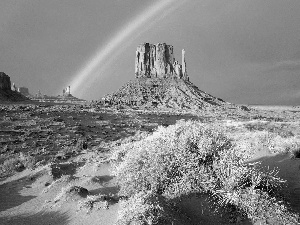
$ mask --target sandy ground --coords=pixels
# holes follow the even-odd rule
[[[49,174],[49,166],[43,166],[32,171],[26,170],[0,182],[0,224],[7,225],[15,224],[18,225],[52,224],[59,225],[103,224],[107,225],[114,224],[117,219],[119,204],[116,202],[109,202],[109,209],[104,209],[87,211],[86,209],[79,210],[78,203],[79,199],[66,201],[61,199],[55,203],[54,199],[69,183],[89,189],[90,195],[107,194],[105,195],[118,193],[118,189],[115,183],[115,180],[110,171],[110,166],[106,161],[106,155],[102,153],[85,152],[68,163],[71,165],[76,165],[76,171],[70,170],[71,179],[65,180],[62,179],[55,182]],[[300,176],[299,172],[300,160],[296,159],[292,159],[287,155],[271,155],[266,149],[256,153],[253,161],[262,161],[261,168],[266,169],[278,168],[280,177],[287,180],[284,190],[284,195],[293,210],[300,212]],[[181,211],[191,220],[186,224],[230,224],[230,213],[226,212],[217,215],[210,199],[203,195],[201,196],[190,196],[184,199],[181,204]],[[234,224],[251,224],[247,219]]]
[[[278,171],[278,176],[284,180],[286,180],[286,182],[283,186],[282,194],[287,202],[294,211],[300,214],[300,175],[299,171],[300,167],[300,159],[293,159],[287,154],[283,154],[273,155],[269,154],[262,157],[257,157],[255,161],[262,161],[261,166],[260,166],[262,170],[272,170],[274,169]]]
[[[78,204],[78,200],[74,201],[70,200],[66,201],[62,200],[54,202],[55,197],[60,193],[61,189],[71,182],[76,185],[89,189],[90,195],[105,194],[114,194],[118,192],[118,188],[115,186],[113,177],[110,174],[109,164],[93,161],[93,159],[99,159],[99,155],[95,153],[87,153],[74,159],[72,163],[81,163],[83,160],[87,162],[83,167],[78,167],[71,181],[53,182],[52,178],[49,174],[49,167],[42,167],[32,171],[26,170],[0,183],[0,197],[1,201],[0,208],[0,224],[6,225],[11,224],[29,225],[40,224],[53,224],[57,225],[70,224],[105,224],[109,225],[115,223],[117,217],[118,203],[109,202],[108,209],[93,210],[89,211],[83,209],[79,211]],[[53,183],[46,187],[45,183]]]
[[[37,224],[42,225],[47,225],[52,224],[59,225],[68,224],[72,225],[91,224],[100,224],[107,225],[114,224],[117,220],[119,205],[117,201],[108,201],[108,209],[79,210],[78,202],[86,198],[78,198],[74,201],[61,199],[55,200],[63,188],[70,184],[83,187],[89,191],[89,195],[94,196],[101,194],[108,195],[114,195],[118,193],[118,188],[115,182],[115,178],[111,175],[110,166],[107,162],[108,155],[92,150],[87,150],[79,155],[66,161],[65,164],[69,165],[65,174],[69,175],[69,179],[60,179],[56,182],[49,173],[50,169],[49,165],[39,167],[34,170],[26,170],[16,174],[6,179],[0,180],[0,224],[7,225],[33,225]],[[283,179],[287,181],[283,189],[282,193],[286,202],[290,205],[291,209],[300,213],[300,159],[291,159],[288,154],[273,155],[266,149],[262,149],[254,154],[252,161],[262,161],[261,168],[263,170],[277,168],[279,171],[278,175]],[[207,196],[189,196],[182,201],[181,208],[182,212],[191,219],[185,224],[232,224],[230,221],[230,213],[226,212],[218,215],[214,212],[215,209]],[[122,126],[118,127],[114,124],[100,129],[105,131],[100,134],[96,133],[98,127],[93,127],[90,123],[89,133],[92,128],[96,131],[91,134],[114,139],[114,134],[104,132],[114,130],[115,134],[119,135],[126,131],[125,137],[129,135],[137,129],[143,127],[148,131],[160,124],[172,124],[181,116],[166,117],[154,122],[155,116],[142,115],[140,119],[144,121],[143,123],[136,123],[133,116],[124,122],[124,118],[120,119],[123,115],[119,115],[109,120],[114,121],[118,119],[123,123],[128,125],[129,121],[137,127],[133,130],[128,130]],[[265,107],[264,110],[281,110],[300,111],[300,108],[292,107],[283,107],[279,108]],[[252,224],[246,220],[237,222],[236,224]],[[70,120],[70,126],[77,121],[73,122],[73,118],[68,118],[66,124]],[[96,122],[101,123],[105,124],[103,118],[99,118]],[[87,126],[84,119],[81,123],[87,127]],[[55,137],[50,142],[55,142]],[[69,130],[68,125],[65,130]]]

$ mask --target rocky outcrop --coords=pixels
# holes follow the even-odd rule
[[[23,95],[26,96],[30,96],[29,89],[26,87],[18,87],[17,91]]]
[[[0,72],[0,102],[20,101],[29,100],[24,96],[22,95],[18,92],[14,90],[12,90],[12,86],[11,84],[10,77],[3,72]],[[15,89],[15,86],[13,86],[13,89]]]
[[[12,91],[18,91],[18,89],[15,84],[16,83],[12,83],[11,88]]]
[[[71,96],[71,93],[70,86],[69,86],[64,89],[63,90],[63,96]]]
[[[0,89],[5,91],[10,90],[11,90],[11,84],[10,77],[3,72],[0,72]]]
[[[173,50],[173,46],[165,43],[159,43],[155,45],[147,43],[143,43],[137,47],[135,62],[135,72],[136,78],[176,78],[180,79],[189,80],[186,72],[185,51],[182,51],[182,65],[177,61],[175,60]]]

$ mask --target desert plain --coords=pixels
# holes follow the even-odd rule
[[[1,143],[0,218],[1,224],[150,224],[185,224],[277,224],[286,220],[290,224],[296,224],[300,208],[300,179],[299,174],[300,158],[300,107],[290,106],[248,106],[242,110],[210,111],[201,112],[191,111],[165,111],[120,109],[91,104],[73,104],[22,103],[18,104],[1,104],[0,139]],[[166,194],[166,201],[172,202],[172,210],[162,209],[170,216],[159,222],[158,218],[165,217],[156,209],[147,208],[147,202],[135,201],[137,215],[129,215],[134,213],[129,206],[133,194],[127,196],[123,194],[132,187],[124,181],[124,171],[130,172],[129,164],[120,170],[128,147],[134,149],[134,144],[145,141],[160,132],[171,132],[185,126],[191,127],[195,126],[214,127],[213,129],[221,132],[231,146],[229,151],[237,151],[242,163],[254,165],[255,170],[265,172],[280,182],[269,190],[258,186],[250,188],[265,191],[277,204],[285,208],[278,212],[272,212],[267,208],[259,209],[266,214],[258,218],[250,217],[246,208],[233,200],[223,204],[217,203],[223,196],[215,198],[215,191],[201,191],[192,187],[186,192],[182,191],[174,198]],[[120,162],[116,162],[118,157],[124,153]],[[275,218],[273,213],[286,219]],[[124,191],[123,184],[130,187]],[[258,199],[256,204],[264,206]],[[152,137],[152,144],[157,139]],[[165,196],[162,190],[159,195]],[[265,187],[270,187],[264,183]]]

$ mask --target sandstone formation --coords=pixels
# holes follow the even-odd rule
[[[239,107],[233,104],[226,102],[219,98],[213,96],[201,90],[190,81],[187,72],[187,66],[185,58],[185,49],[182,50],[182,57],[181,64],[175,60],[173,52],[173,46],[164,43],[155,45],[147,43],[143,43],[137,47],[135,62],[135,75],[136,79],[129,81],[125,85],[115,92],[107,95],[102,98],[100,102],[108,106],[112,106],[139,109],[177,110],[183,110],[187,111],[192,110],[200,110],[211,109],[213,112],[215,107],[220,110],[231,109],[238,109]]]
[[[155,45],[147,43],[143,43],[137,47],[135,62],[135,72],[136,78],[176,78],[186,80],[188,80],[187,72],[186,71],[185,52],[186,51],[182,50],[182,64],[175,60],[173,52],[173,46],[165,43],[159,43]]]
[[[3,72],[0,72],[0,89],[4,91],[11,90],[11,84],[10,77]]]
[[[185,57],[185,49],[182,50],[182,55],[181,64],[175,60],[173,52],[173,46],[164,43],[155,45],[147,43],[143,43],[137,47],[135,62],[135,80],[130,81],[117,91],[102,98],[102,103],[109,106],[118,106],[135,108],[140,109],[149,109],[153,108],[166,109],[173,109],[196,110],[214,107],[222,107],[228,105],[232,105],[201,90],[188,80],[187,67]]]
[[[107,95],[103,98],[104,103],[108,105],[123,106],[127,106],[136,108],[150,108],[173,109],[192,109],[194,110],[201,109],[212,106],[220,106],[226,104],[223,100],[215,97],[203,91],[202,91],[190,82],[181,79],[163,78],[140,78],[135,80],[130,81],[113,94]]]
[[[62,103],[66,103],[81,104],[86,102],[86,100],[77,98],[72,95],[70,90],[70,86],[67,87],[62,90],[62,95],[54,96],[49,96],[41,93],[41,92],[39,89],[35,96],[31,96],[30,99],[36,101],[41,102],[45,102]]]
[[[17,87],[16,87],[15,83],[12,83],[11,88],[12,91],[18,91]]]
[[[70,86],[69,86],[64,89],[63,90],[63,96],[70,96],[71,95]]]
[[[18,87],[17,90],[18,92],[25,96],[30,96],[29,89],[26,87]]]
[[[3,72],[0,72],[0,102],[20,101],[28,100],[27,98],[16,91],[14,90],[12,90],[12,88],[15,89],[15,86],[12,87],[10,77]]]

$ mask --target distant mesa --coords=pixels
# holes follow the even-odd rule
[[[18,87],[14,84],[16,83],[12,83],[11,88],[12,91],[16,91],[20,93],[21,94],[26,97],[30,98],[33,96],[29,93],[29,89],[26,87]]]
[[[10,77],[3,72],[0,72],[0,102],[25,101],[30,99],[27,98],[18,92],[14,84],[12,86],[11,82]]]
[[[30,97],[31,96],[29,92],[29,89],[26,87],[18,87],[17,90],[19,93],[27,97]]]
[[[86,100],[81,99],[74,97],[71,93],[71,87],[69,86],[63,89],[62,94],[63,95],[54,96],[50,96],[43,94],[39,89],[38,91],[35,95],[31,95],[28,88],[26,87],[18,87],[13,83],[11,83],[10,77],[3,72],[0,72],[0,102],[24,101],[29,101],[31,100],[41,102],[65,103],[73,103],[77,104],[86,103]]]
[[[10,77],[3,72],[0,72],[0,88],[1,90],[6,91],[11,90],[11,84]]]
[[[86,100],[81,99],[74,97],[71,93],[71,87],[69,86],[62,90],[62,95],[54,96],[50,96],[43,94],[39,89],[35,96],[31,97],[32,100],[41,102],[45,102],[62,103],[73,103],[77,104],[86,103]]]
[[[185,50],[182,50],[181,63],[174,59],[173,46],[162,43],[155,44],[143,43],[137,47],[135,58],[135,79],[128,82],[125,85],[115,92],[107,95],[102,98],[102,103],[108,106],[119,106],[140,109],[153,109],[157,108],[164,109],[182,109],[186,110],[190,109],[197,110],[212,107],[219,107],[231,104],[202,91],[191,82],[187,73]]]
[[[68,97],[72,96],[71,93],[70,86],[69,86],[64,89],[63,90],[63,96]]]

